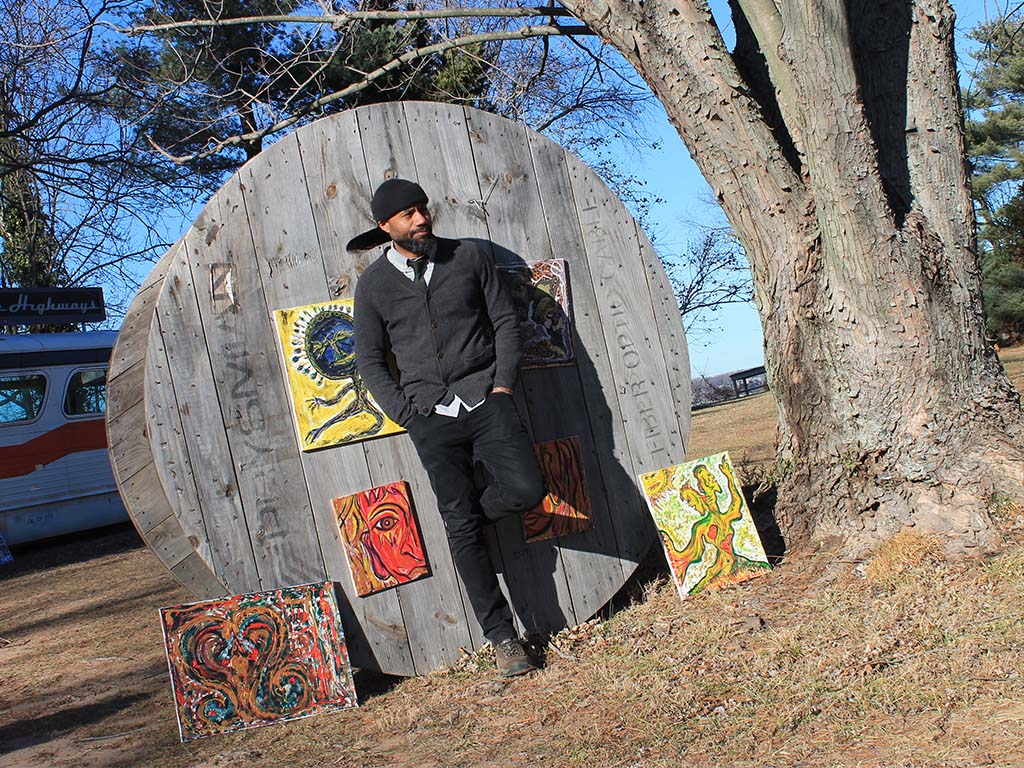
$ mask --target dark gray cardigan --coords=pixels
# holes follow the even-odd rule
[[[411,281],[382,255],[363,272],[356,285],[354,314],[356,360],[359,373],[374,398],[390,418],[405,427],[417,413],[427,415],[452,392],[469,405],[482,401],[494,386],[514,387],[522,347],[514,306],[492,260],[467,241],[439,239],[429,286]],[[399,375],[396,380],[387,366],[387,352],[393,352]]]

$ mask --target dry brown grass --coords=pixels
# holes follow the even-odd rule
[[[155,608],[187,597],[124,530],[72,548],[31,552],[0,574],[0,758],[4,768],[137,765],[158,768],[265,768],[314,766],[411,768],[422,766],[639,768],[673,766],[932,766],[1021,765],[1024,760],[1024,516],[1012,501],[1001,500],[996,516],[1007,538],[1002,554],[986,560],[947,560],[931,538],[906,532],[886,543],[864,562],[837,560],[826,551],[791,551],[775,571],[739,586],[682,601],[664,580],[648,584],[636,602],[607,620],[591,622],[555,637],[543,670],[512,682],[498,679],[484,654],[444,672],[387,687],[360,677],[361,709],[179,745]],[[696,413],[692,456],[729,449],[739,462],[768,461],[775,417],[770,395]],[[1015,380],[1024,375],[1024,350],[1008,350],[1003,359]]]
[[[907,529],[881,544],[872,554],[865,570],[865,575],[869,582],[875,586],[893,588],[906,577],[906,573],[922,563],[940,564],[943,555],[942,546],[938,539],[911,529]]]
[[[777,412],[774,399],[769,391],[757,395],[699,410],[693,414],[687,456],[694,458],[710,455],[727,449],[734,463],[741,466],[760,469],[771,465],[774,460],[774,447],[777,429]]]
[[[999,357],[1016,388],[1020,391],[1024,385],[1024,346],[1009,348],[999,351]]]

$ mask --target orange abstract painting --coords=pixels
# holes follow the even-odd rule
[[[531,542],[579,533],[593,528],[590,512],[590,500],[583,472],[582,458],[579,439],[575,437],[538,443],[533,446],[548,492],[541,504],[523,515],[525,541]]]
[[[399,481],[333,500],[333,508],[343,541],[358,596],[364,596],[421,578],[429,573],[421,536],[416,523],[407,483]]]

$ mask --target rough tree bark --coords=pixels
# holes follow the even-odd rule
[[[1023,421],[1020,403],[985,335],[953,46],[954,13],[945,0],[732,0],[738,46],[730,55],[704,0],[563,0],[566,7],[618,48],[652,87],[718,197],[749,256],[765,339],[766,364],[780,413],[780,522],[789,534],[838,535],[856,550],[909,525],[946,533],[951,543],[970,547],[993,542],[987,510],[997,490],[1019,497],[1024,489]]]

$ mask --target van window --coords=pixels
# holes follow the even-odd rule
[[[38,416],[45,399],[47,380],[44,374],[20,374],[16,375],[0,376],[0,424],[30,421]]]
[[[94,369],[75,372],[69,380],[64,402],[64,411],[68,416],[105,413],[106,405],[106,369]]]

